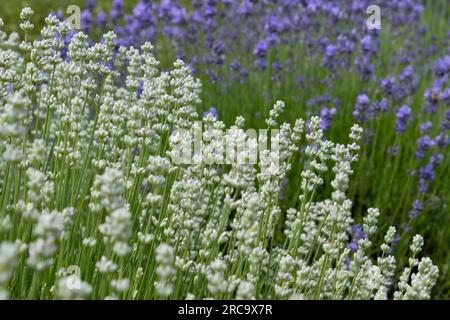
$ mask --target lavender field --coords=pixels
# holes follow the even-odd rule
[[[450,298],[450,4],[447,0],[150,0],[128,1],[118,0],[6,1],[0,16],[0,299],[318,299],[331,300],[376,299],[414,300]]]

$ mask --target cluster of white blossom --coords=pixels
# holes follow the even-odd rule
[[[417,258],[424,241],[419,235],[413,239],[409,264],[396,282],[398,268],[392,252],[396,230],[392,226],[387,232],[378,258],[372,240],[377,231],[378,210],[370,207],[363,221],[365,237],[359,240],[356,253],[347,248],[353,222],[352,201],[347,198],[353,163],[357,161],[362,130],[357,124],[351,128],[348,144],[337,144],[325,138],[319,117],[280,124],[278,120],[285,107],[282,101],[276,102],[266,121],[269,130],[278,129],[256,163],[249,161],[253,150],[268,142],[266,137],[247,137],[244,130],[245,119],[240,116],[225,134],[225,124],[214,117],[200,118],[196,111],[200,94],[200,82],[191,76],[189,68],[178,59],[170,71],[161,72],[149,43],[140,48],[117,48],[114,32],[105,33],[102,43],[90,44],[86,35],[77,33],[66,48],[63,39],[71,27],[50,15],[38,39],[33,41],[0,31],[0,298],[125,299],[157,298],[188,299],[259,299],[428,299],[439,272],[428,258]],[[202,155],[194,154],[191,163],[173,162],[178,144],[193,141],[180,133],[179,129],[203,131]],[[239,145],[246,145],[249,149],[235,149],[226,156],[239,161],[217,162],[224,150],[218,138],[222,134]],[[292,198],[282,204],[279,200],[287,174],[298,176],[298,187]],[[25,34],[32,29],[30,8],[21,13],[21,27]],[[81,270],[77,278],[63,271],[74,265]],[[332,187],[328,198],[319,191],[327,184]],[[294,172],[293,161],[301,163],[299,172]],[[62,50],[67,50],[67,59],[63,58]]]

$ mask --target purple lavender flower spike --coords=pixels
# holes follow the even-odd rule
[[[431,138],[427,135],[423,137],[419,139],[418,138],[417,144],[418,150],[417,148],[416,154],[416,158],[419,159],[423,159],[425,156],[426,151],[427,151],[434,145],[434,141],[430,139]]]
[[[88,10],[83,10],[81,14],[81,27],[83,31],[84,32],[89,34],[92,26],[92,19],[91,12]]]
[[[412,208],[408,213],[409,220],[410,219],[416,219],[423,210],[424,208],[423,203],[416,199],[413,204]]]
[[[386,78],[381,80],[380,84],[381,90],[385,95],[389,97],[393,97],[395,93],[396,89],[395,84],[395,79],[392,77],[388,77]]]
[[[87,10],[92,11],[95,9],[96,5],[96,4],[95,0],[87,0],[86,6]]]
[[[450,137],[442,132],[438,134],[434,140],[434,144],[443,149],[450,145]]]
[[[214,118],[217,119],[218,119],[218,113],[216,108],[215,107],[211,107],[209,110],[204,113],[203,117],[205,118],[209,116]]]
[[[432,163],[431,162],[419,169],[420,175],[419,191],[422,193],[426,193],[428,190],[428,182],[432,181],[435,177],[435,173],[434,168]]]
[[[396,130],[398,133],[402,133],[406,131],[406,127],[407,123],[411,116],[411,110],[409,106],[405,105],[404,105],[397,111],[396,116]]]
[[[436,62],[434,68],[434,73],[437,78],[441,78],[444,77],[450,73],[450,56],[445,56],[444,58],[437,61]]]
[[[323,131],[327,131],[331,126],[331,124],[332,120],[336,113],[336,108],[332,108],[330,109],[325,107],[323,108],[322,108],[320,116],[322,120],[321,124],[321,128]]]
[[[400,150],[400,146],[398,145],[394,146],[389,146],[387,150],[387,153],[392,156],[397,156]]]
[[[380,110],[384,112],[388,111],[389,107],[389,103],[388,99],[384,98],[383,98],[380,103]]]
[[[432,127],[432,122],[430,121],[428,121],[426,122],[422,124],[421,124],[419,128],[420,128],[421,133],[425,133],[426,132]]]
[[[439,94],[440,90],[439,87],[434,86],[434,87],[427,89],[424,94],[425,100],[425,109],[427,113],[432,114],[436,112],[437,110],[437,105],[439,101]]]
[[[252,13],[252,11],[253,7],[251,2],[247,0],[243,0],[245,1],[242,1],[237,10],[237,13],[245,17],[249,17]]]
[[[98,12],[95,23],[96,23],[96,25],[103,29],[106,28],[107,24],[107,17],[105,13],[106,12],[101,11],[99,12]]]
[[[121,18],[122,18],[124,14],[123,11],[123,0],[113,0],[112,9],[111,7],[110,16],[112,20],[112,21],[116,21]]]
[[[407,95],[415,92],[417,88],[417,77],[415,76],[413,67],[410,65],[403,70],[399,76],[399,80],[402,85],[403,93],[404,91],[404,96],[401,97],[403,98]]]
[[[365,53],[373,54],[377,52],[377,48],[376,45],[372,39],[372,37],[368,35],[366,35],[361,39],[360,43],[362,51]]]
[[[449,131],[450,129],[450,110],[448,110],[444,113],[444,117],[441,124],[441,128],[444,130]]]
[[[355,108],[353,112],[353,116],[362,122],[366,122],[367,121],[367,117],[370,105],[370,100],[367,95],[363,94],[359,94],[361,95],[358,95],[356,104]]]
[[[443,155],[438,153],[439,154],[433,154],[430,158],[430,164],[434,166],[437,166],[441,164],[443,160]]]
[[[363,231],[363,230],[362,226],[358,224],[355,224],[351,227],[352,241],[345,246],[353,252],[356,252],[358,249],[358,241],[367,237],[367,236]]]
[[[225,51],[225,47],[226,48],[224,43],[223,42],[219,42],[219,43],[214,44],[212,49],[214,53],[214,54],[218,55],[222,55]]]
[[[332,70],[334,70],[336,66],[336,60],[337,48],[335,45],[331,44],[330,44],[326,46],[324,55],[323,60],[325,66]]]
[[[265,58],[267,54],[269,46],[269,44],[267,40],[265,38],[257,43],[253,52],[254,55],[258,58]]]

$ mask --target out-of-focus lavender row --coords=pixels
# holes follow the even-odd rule
[[[102,11],[93,0],[88,0],[81,17],[82,29],[86,34],[99,35],[112,28],[118,36],[117,46],[138,47],[148,41],[167,44],[177,57],[186,60],[194,74],[205,74],[211,82],[225,88],[232,83],[246,83],[250,75],[270,75],[270,81],[282,83],[294,78],[300,90],[305,81],[298,67],[299,59],[317,62],[327,70],[323,77],[317,76],[316,84],[331,88],[323,94],[308,99],[306,114],[320,114],[322,121],[322,130],[328,130],[342,103],[340,98],[332,96],[333,81],[342,72],[353,72],[359,74],[360,82],[376,84],[376,92],[369,95],[365,90],[357,95],[353,113],[355,120],[364,123],[374,122],[381,114],[391,112],[396,121],[394,125],[398,136],[403,136],[409,127],[420,127],[415,156],[420,165],[418,171],[417,197],[409,212],[409,219],[416,219],[423,209],[423,200],[429,189],[429,185],[435,178],[435,169],[442,163],[445,150],[449,143],[448,131],[450,127],[450,89],[447,82],[450,74],[449,31],[445,40],[441,41],[429,33],[427,27],[419,23],[424,10],[423,1],[411,0],[390,1],[386,0],[375,2],[382,10],[382,27],[390,28],[390,41],[403,41],[403,45],[388,60],[380,58],[380,30],[366,28],[367,15],[366,9],[374,1],[358,0],[351,1],[291,0],[192,0],[186,6],[175,0],[163,0],[156,2],[141,0],[136,4],[131,12],[125,12],[123,0],[113,0],[109,12]],[[425,103],[415,115],[410,104],[420,91],[424,92]],[[433,80],[425,90],[419,88],[418,76],[433,73]],[[395,157],[399,151],[400,146],[397,138],[385,152]],[[440,123],[434,123],[421,113],[432,115],[438,112],[442,115]],[[378,69],[387,68],[387,63],[393,71],[391,75],[377,73]],[[222,111],[212,107],[207,113],[218,117]],[[307,53],[307,57],[298,57],[300,47]],[[369,144],[376,132],[369,132],[367,137]]]

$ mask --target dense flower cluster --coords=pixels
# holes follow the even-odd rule
[[[39,38],[31,42],[0,32],[0,170],[0,294],[2,298],[120,299],[161,298],[192,298],[244,299],[265,298],[290,299],[428,299],[437,280],[438,269],[429,258],[418,258],[424,242],[421,236],[414,236],[411,247],[412,257],[398,280],[395,276],[401,267],[392,254],[396,230],[392,226],[387,232],[378,259],[372,254],[378,250],[372,241],[378,231],[379,209],[365,209],[362,228],[357,236],[352,214],[353,202],[348,195],[353,164],[358,161],[363,130],[359,125],[352,125],[347,143],[335,143],[325,138],[323,121],[315,115],[307,121],[299,119],[293,124],[278,122],[285,109],[284,101],[277,101],[265,121],[269,129],[279,129],[271,142],[273,148],[264,150],[258,165],[248,163],[249,151],[238,148],[229,156],[236,160],[224,165],[212,161],[220,148],[215,137],[226,128],[212,110],[202,118],[197,112],[201,86],[181,60],[176,60],[170,71],[162,71],[148,41],[138,48],[124,47],[114,32],[105,33],[102,42],[90,44],[85,33],[75,33],[68,44],[66,56],[62,55],[70,29],[68,24],[49,15]],[[193,163],[186,164],[175,162],[178,146],[191,138],[177,134],[179,129],[197,130],[203,128],[202,157],[195,153]],[[289,198],[292,205],[285,209],[279,202],[283,182],[289,173],[299,177],[298,193]],[[244,117],[238,117],[225,134],[239,143],[255,146],[260,142],[244,133]],[[171,9],[167,0],[158,5],[159,15],[177,26],[186,18],[183,8]],[[275,34],[287,28],[284,22],[273,17],[265,25],[268,34]],[[33,27],[29,21],[32,12],[27,7],[21,14],[23,31],[28,32]],[[134,19],[148,19],[145,2],[141,2],[134,13]],[[255,4],[245,0],[237,8],[242,15],[250,15]],[[122,3],[115,0],[112,15],[121,17]],[[296,171],[292,165],[301,149],[301,169]],[[406,110],[398,110],[398,121],[406,125]],[[326,186],[332,189],[329,196],[319,193]],[[205,14],[216,15],[211,8],[203,8]],[[349,245],[352,233],[357,245]]]
[[[231,69],[235,71],[235,78],[246,82],[249,73],[268,68],[274,70],[288,69],[293,60],[277,53],[277,49],[284,46],[291,46],[290,56],[292,56],[297,44],[304,43],[310,47],[310,53],[322,56],[323,64],[334,71],[339,67],[347,67],[353,55],[360,48],[360,54],[353,62],[363,78],[370,77],[374,71],[373,59],[378,53],[377,34],[369,35],[361,33],[358,29],[347,30],[333,27],[338,24],[363,25],[366,9],[372,2],[361,0],[347,2],[311,0],[305,1],[285,0],[281,1],[267,0],[256,1],[250,0],[217,0],[209,1],[195,0],[190,3],[184,3],[178,0],[167,0],[155,1],[139,0],[130,14],[124,11],[123,0],[113,0],[109,13],[102,8],[96,8],[95,1],[88,1],[82,16],[82,25],[84,32],[93,33],[106,30],[108,22],[118,35],[119,44],[127,46],[138,46],[147,41],[153,41],[159,36],[166,38],[179,57],[186,58],[196,70],[200,70],[210,76],[212,80],[223,80],[223,69]],[[384,17],[398,27],[416,22],[422,14],[423,7],[419,0],[403,0],[395,3],[391,1],[378,1],[377,5],[384,8]],[[254,57],[251,62],[236,55],[243,51],[252,52]],[[206,50],[191,50],[199,46]],[[274,59],[267,59],[270,54]]]

